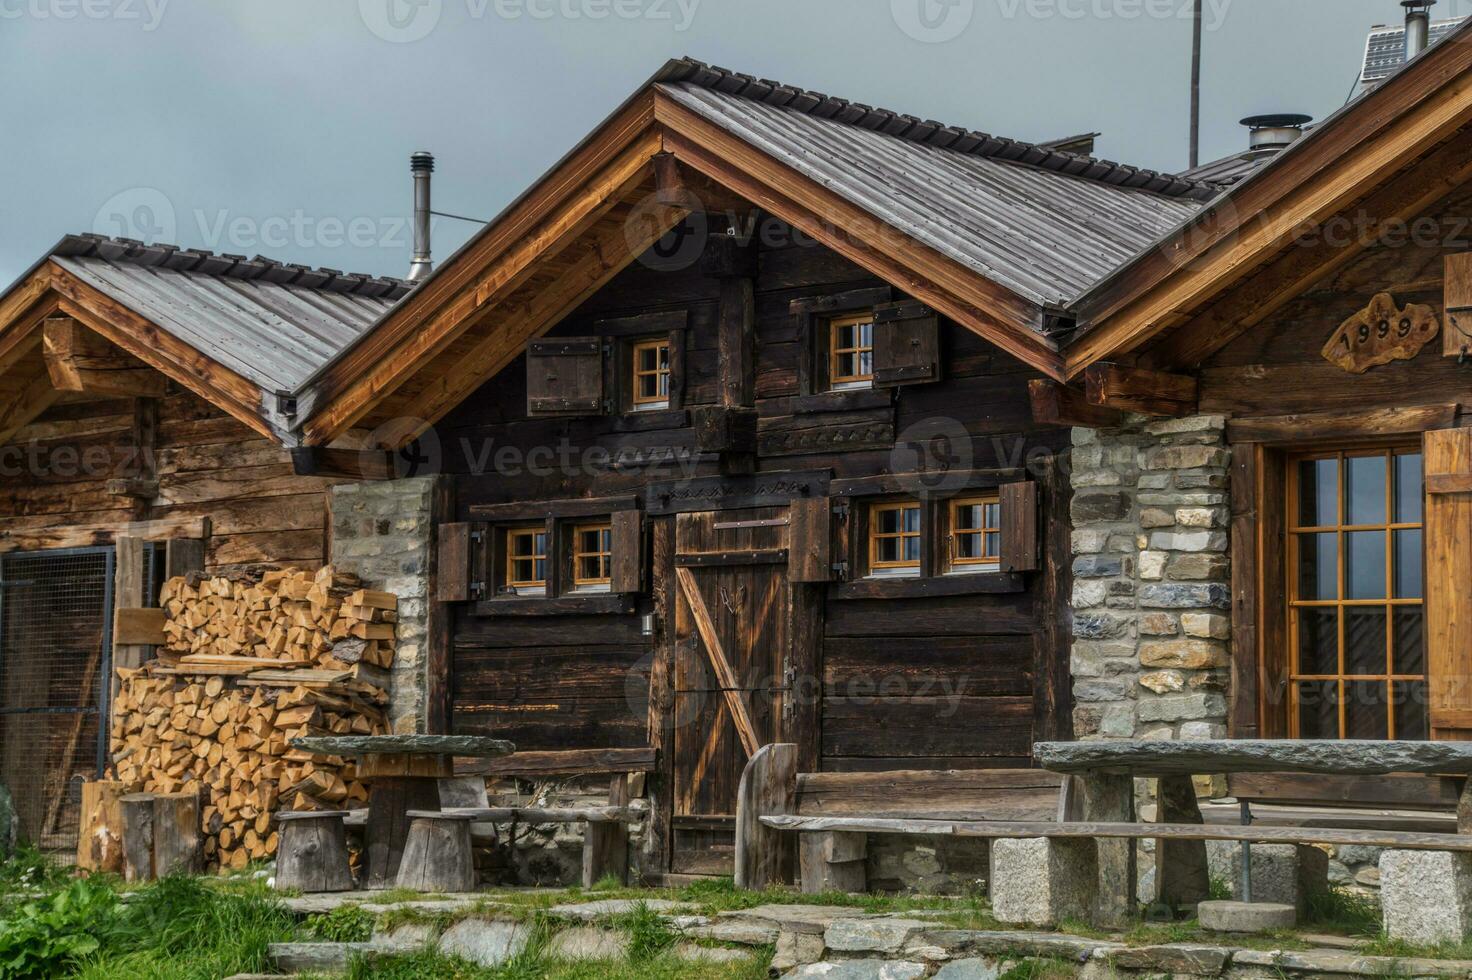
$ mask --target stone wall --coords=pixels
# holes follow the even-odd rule
[[[1072,669],[1075,700],[1074,727],[1078,738],[1211,738],[1225,735],[1230,629],[1228,448],[1221,416],[1149,421],[1140,419],[1112,430],[1074,429],[1072,458],[1074,575]]]
[[[331,490],[331,541],[328,559],[340,569],[358,574],[367,586],[399,596],[397,650],[391,673],[391,701],[387,712],[394,731],[404,733],[426,731],[426,692],[428,592],[433,535],[432,509],[437,476],[338,485]]]

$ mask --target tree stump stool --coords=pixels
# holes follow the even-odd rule
[[[348,811],[279,812],[275,818],[281,826],[275,885],[278,890],[297,889],[304,893],[345,891],[353,889],[343,820]]]
[[[420,810],[412,810],[407,814],[411,822],[395,883],[397,887],[419,891],[453,893],[474,891],[476,880],[471,848],[471,825],[474,815]]]

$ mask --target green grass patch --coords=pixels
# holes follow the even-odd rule
[[[1040,957],[1031,957],[1020,961],[998,975],[998,980],[1070,980],[1078,974],[1078,966],[1060,958]]]
[[[329,913],[309,916],[305,926],[315,938],[331,942],[363,942],[371,939],[376,921],[376,915],[357,904],[344,904],[332,909]]]

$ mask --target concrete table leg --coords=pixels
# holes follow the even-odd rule
[[[1137,893],[1136,844],[1133,839],[1098,839],[1096,843],[1098,880],[1094,920],[1096,925],[1108,928],[1122,927],[1133,921],[1138,911]],[[1133,779],[1127,774],[1091,773],[1081,777],[1080,784],[1083,797],[1083,820],[1090,822],[1133,822],[1135,818]]]
[[[1175,908],[1188,907],[1192,909],[1210,897],[1210,882],[1205,841],[1173,840],[1157,840],[1155,851],[1156,882],[1159,900]],[[1203,824],[1191,776],[1168,776],[1159,778],[1157,793],[1157,822]]]

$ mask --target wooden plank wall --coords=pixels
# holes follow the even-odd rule
[[[971,768],[1027,765],[1032,739],[1064,734],[1070,706],[1054,711],[1057,689],[1038,697],[1035,684],[1040,673],[1066,689],[1067,657],[1052,629],[1060,593],[1028,574],[1028,591],[1010,595],[895,600],[829,599],[822,613],[823,690],[821,765],[831,770],[934,766]],[[490,723],[521,747],[543,749],[647,744],[644,685],[654,647],[638,633],[638,617],[473,617],[463,605],[456,614],[452,694],[456,726],[469,732]],[[626,470],[598,476],[552,472],[508,478],[472,473],[474,459],[489,465],[491,451],[567,443],[574,447],[694,447],[694,432],[657,417],[611,416],[586,419],[528,419],[526,409],[524,357],[464,402],[436,427],[446,465],[457,471],[457,520],[470,520],[473,504],[634,493],[673,474]],[[980,468],[1023,463],[1029,450],[1066,448],[1067,430],[1033,430],[1026,385],[1036,374],[953,323],[942,321],[946,381],[902,389],[891,416],[897,433],[934,418],[957,417],[973,434],[970,465]],[[756,402],[767,433],[792,411],[784,400],[799,393],[799,345],[791,300],[884,285],[837,254],[813,245],[762,245],[756,286],[757,326]],[[716,323],[721,283],[694,270],[657,271],[635,263],[556,329],[553,335],[586,336],[597,333],[597,320],[666,310],[687,311],[684,406],[718,403]],[[869,476],[892,470],[891,447],[792,453],[779,440],[764,438],[759,471],[832,469],[836,478]],[[1066,494],[1045,506],[1044,522],[1066,517]],[[706,461],[694,472],[713,476],[715,465]],[[843,420],[815,417],[817,427]]]
[[[159,497],[142,503],[109,492],[108,481],[136,475],[137,459],[133,399],[58,404],[17,434],[11,446],[0,447],[0,547],[53,547],[65,541],[64,529],[84,524],[115,528],[136,520],[206,516],[213,528],[205,553],[206,568],[216,570],[260,563],[288,564],[312,570],[326,559],[327,489],[333,481],[295,476],[288,453],[194,395],[178,389],[157,401],[156,458]],[[49,529],[58,532],[53,539],[42,533]]]

